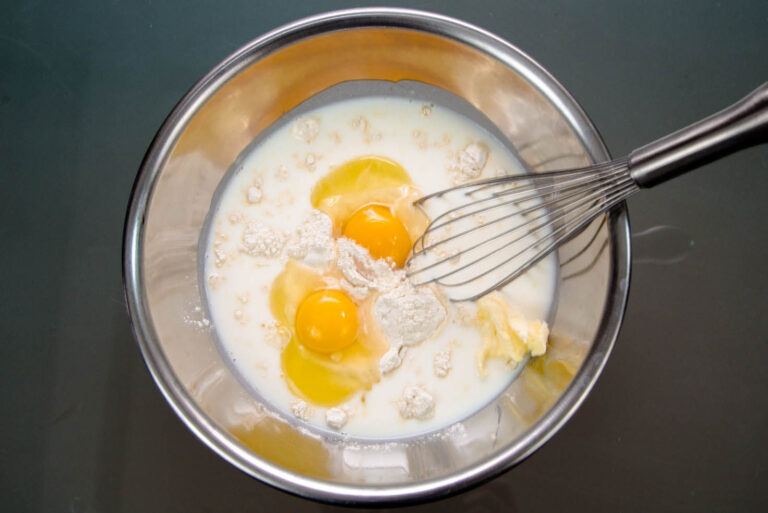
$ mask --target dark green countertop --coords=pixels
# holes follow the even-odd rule
[[[205,447],[178,420],[155,387],[132,338],[122,296],[121,251],[123,221],[131,187],[147,145],[176,101],[212,66],[246,42],[276,26],[310,14],[369,2],[48,2],[4,0],[0,13],[0,224],[4,242],[0,260],[0,415],[0,507],[5,511],[73,512],[164,511],[172,512],[257,511],[283,507],[295,511],[328,511],[335,508],[286,495],[241,473]],[[626,321],[604,373],[579,411],[549,443],[518,467],[482,487],[453,498],[415,508],[427,511],[766,511],[768,490],[763,481],[768,470],[768,314],[768,274],[762,266],[768,258],[768,146],[762,145],[709,166],[629,201],[636,253]],[[581,102],[616,156],[729,104],[768,79],[768,4],[764,1],[539,2],[527,1],[424,1],[393,4],[430,10],[467,20],[500,35],[539,61]],[[652,228],[662,225],[675,227],[659,235]]]

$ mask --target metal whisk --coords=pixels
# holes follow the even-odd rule
[[[584,168],[543,173],[506,176],[464,184],[428,195],[415,202],[429,213],[433,221],[415,244],[406,268],[408,275],[415,284],[440,283],[453,301],[474,300],[514,280],[578,233],[594,220],[641,189],[650,187],[739,150],[768,140],[768,82],[735,104],[705,119],[633,151],[628,157]]]

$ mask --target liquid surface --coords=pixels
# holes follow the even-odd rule
[[[318,428],[365,438],[391,438],[409,436],[446,426],[467,417],[507,388],[516,370],[499,356],[479,362],[484,342],[476,304],[446,302],[438,290],[401,296],[377,288],[345,285],[348,276],[334,264],[342,253],[342,240],[387,263],[378,281],[398,274],[412,244],[430,221],[412,202],[421,195],[468,180],[522,172],[513,156],[485,130],[450,110],[409,99],[374,97],[347,100],[316,109],[276,129],[249,150],[238,170],[222,185],[213,209],[203,263],[207,305],[221,350],[253,392],[285,416]],[[554,301],[556,265],[551,257],[499,292],[501,298],[528,320],[545,320]],[[394,370],[382,372],[382,363],[391,348],[397,323],[389,322],[398,315],[415,326],[435,325],[427,339],[401,349],[402,360]],[[419,320],[397,308],[404,301],[434,318]],[[320,236],[326,228],[331,235],[328,242]],[[432,409],[424,406],[428,394]],[[505,354],[495,348],[489,355]],[[442,310],[445,318],[433,317]]]

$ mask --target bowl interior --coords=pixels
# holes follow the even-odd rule
[[[621,321],[628,279],[628,228],[625,213],[620,208],[560,248],[561,279],[557,312],[552,327],[551,347],[546,356],[534,360],[501,396],[465,421],[419,439],[389,442],[361,442],[321,436],[294,426],[249,394],[219,355],[202,303],[198,269],[198,243],[215,190],[223,176],[248,144],[281,116],[318,93],[345,82],[367,80],[422,83],[461,97],[489,119],[508,140],[531,172],[582,166],[608,156],[584,114],[556,82],[518,50],[468,25],[436,16],[402,11],[361,11],[315,18],[279,30],[253,42],[222,63],[186,96],[169,118],[149,151],[136,186],[126,231],[126,287],[136,335],[156,381],[177,413],[202,440],[242,470],[288,491],[325,500],[352,501],[410,500],[449,493],[495,474],[523,459],[557,430],[583,399],[606,360]]]

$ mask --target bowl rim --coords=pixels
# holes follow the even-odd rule
[[[249,42],[219,63],[190,89],[169,114],[154,138],[142,162],[132,189],[125,221],[123,244],[123,272],[124,292],[132,330],[151,375],[166,400],[178,416],[197,437],[227,461],[244,472],[282,490],[299,496],[337,504],[401,504],[422,502],[454,494],[487,481],[521,462],[552,437],[581,405],[599,376],[618,336],[626,306],[630,279],[630,229],[626,206],[623,202],[608,214],[611,261],[608,295],[595,341],[570,385],[544,416],[536,421],[522,436],[503,450],[468,468],[431,480],[384,487],[340,484],[304,476],[263,460],[249,451],[205,414],[178,379],[158,342],[147,306],[143,300],[144,282],[141,266],[145,214],[155,181],[183,130],[196,112],[224,83],[258,59],[288,44],[314,35],[350,28],[397,28],[419,30],[458,41],[492,56],[517,72],[552,102],[574,131],[594,162],[609,160],[609,154],[596,128],[574,98],[538,63],[513,45],[485,30],[463,21],[439,14],[411,9],[374,7],[333,11],[304,18],[275,29]]]

